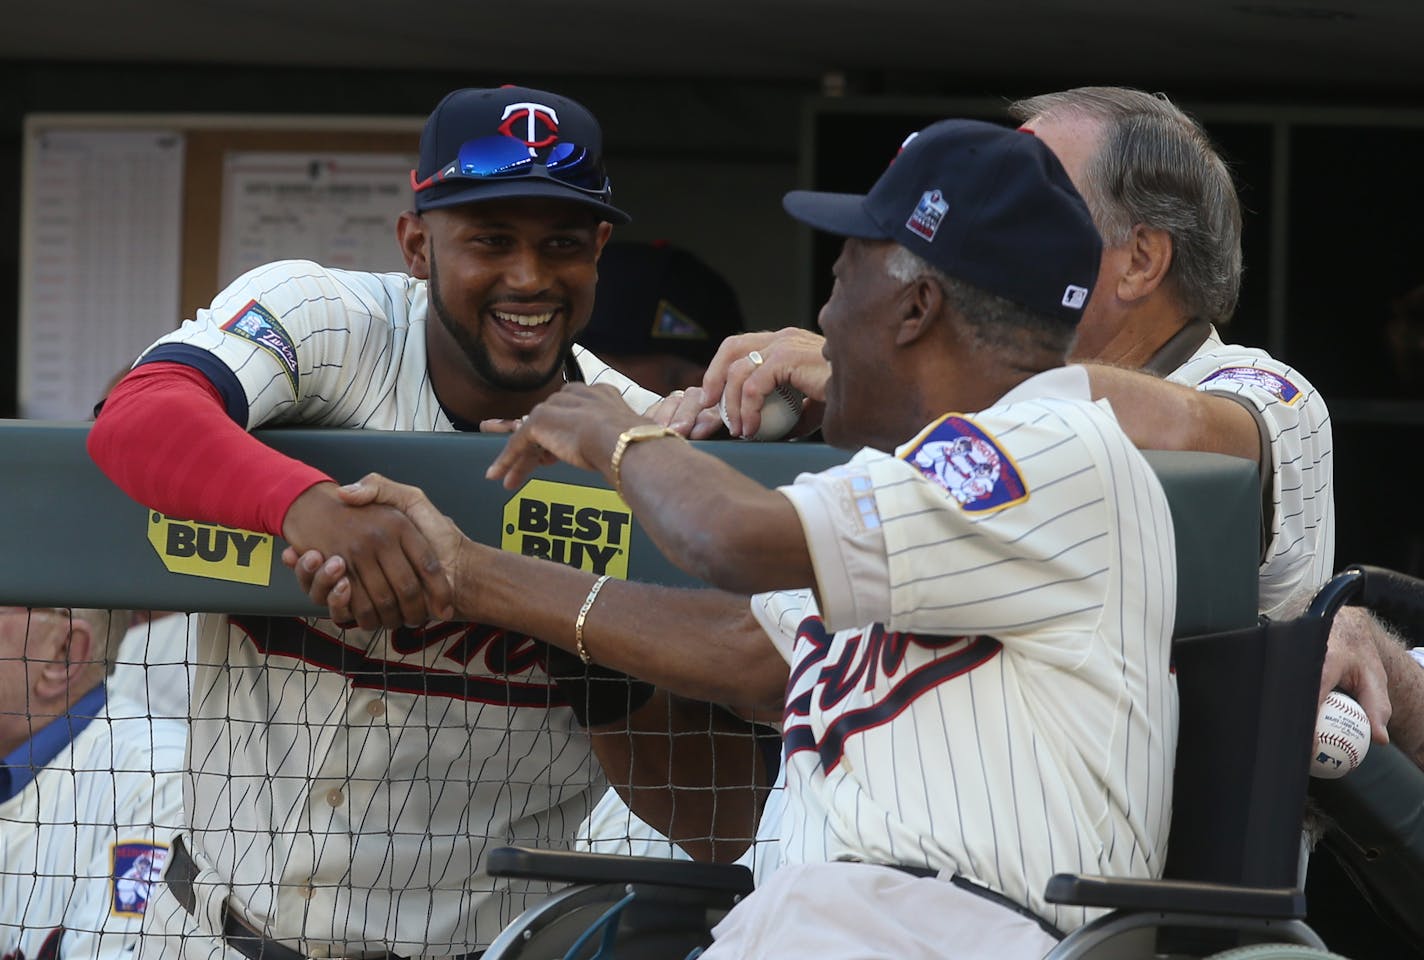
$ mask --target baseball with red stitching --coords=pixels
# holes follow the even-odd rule
[[[1332,780],[1341,777],[1360,765],[1368,751],[1370,743],[1370,724],[1366,713],[1357,701],[1337,689],[1327,696],[1318,713],[1314,747],[1311,764],[1311,776]]]
[[[774,391],[766,396],[761,411],[761,423],[755,435],[745,438],[757,441],[772,441],[781,439],[791,432],[799,422],[804,402],[804,393],[786,384],[779,384]],[[725,394],[718,405],[722,421],[730,430],[725,403]]]

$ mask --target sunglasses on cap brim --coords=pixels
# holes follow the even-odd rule
[[[529,177],[547,177],[561,184],[606,201],[611,193],[611,185],[598,155],[587,148],[568,141],[558,141],[541,160],[538,151],[516,138],[495,134],[466,141],[460,148],[455,159],[427,178],[418,180],[416,169],[411,171],[411,185],[414,192],[419,193],[445,182],[456,180],[480,180]]]

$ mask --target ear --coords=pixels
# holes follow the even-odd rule
[[[896,346],[908,346],[927,335],[947,307],[943,288],[931,277],[921,277],[905,287],[901,295],[895,333]]]
[[[602,251],[611,237],[614,225],[609,222],[605,221],[600,221],[597,226],[595,236],[595,258],[601,256]]]
[[[1172,238],[1166,230],[1136,224],[1126,242],[1111,252],[1115,260],[1121,261],[1121,269],[1117,283],[1117,297],[1125,303],[1143,299],[1155,293],[1165,280],[1171,265],[1174,251]]]
[[[81,617],[67,616],[55,628],[53,642],[34,682],[34,693],[39,702],[72,702],[94,685],[87,678],[95,667],[93,660],[97,648],[92,625]]]
[[[429,245],[430,239],[427,221],[419,214],[413,211],[407,211],[401,214],[396,226],[398,242],[410,274],[417,279],[429,280]]]

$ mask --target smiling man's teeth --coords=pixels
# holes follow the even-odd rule
[[[539,314],[528,315],[509,313],[496,310],[493,314],[501,320],[527,327],[534,327],[543,325],[551,321],[554,315],[553,311]]]

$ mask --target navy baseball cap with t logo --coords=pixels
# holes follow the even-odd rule
[[[581,204],[609,222],[626,223],[632,218],[611,204],[612,188],[604,167],[602,134],[598,122],[584,106],[564,96],[523,87],[465,88],[448,94],[431,113],[422,132],[418,168],[410,173],[415,207],[422,211],[490,200],[513,198],[551,198]]]
[[[946,119],[912,135],[867,195],[792,191],[784,197],[783,206],[791,216],[811,226],[836,235],[897,242],[949,276],[1056,320],[1077,324],[1098,273],[1102,244],[1087,207],[1053,153],[1032,134],[978,121]]]

